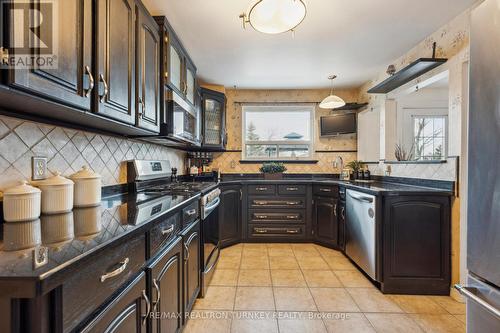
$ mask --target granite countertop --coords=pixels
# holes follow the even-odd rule
[[[82,259],[90,256],[99,250],[121,240],[128,235],[132,236],[136,233],[144,233],[149,224],[160,217],[171,213],[199,198],[200,193],[192,195],[178,195],[162,196],[164,206],[160,215],[155,216],[151,219],[135,222],[138,211],[138,200],[142,194],[123,194],[103,198],[101,206],[88,208],[74,209],[71,213],[46,216],[42,216],[39,220],[28,222],[5,222],[1,224],[0,259],[0,280],[21,279],[44,280],[57,273],[76,264]],[[34,267],[36,253],[40,248],[48,251],[48,262],[38,268]],[[18,250],[21,244],[25,244],[27,239],[37,239],[38,246],[32,246],[23,250]]]
[[[308,178],[287,178],[280,180],[268,180],[256,178],[255,179],[244,177],[240,179],[222,179],[221,184],[290,184],[290,183],[299,184],[339,185],[346,188],[363,192],[375,195],[417,195],[421,194],[424,195],[429,194],[450,196],[454,194],[451,189],[440,188],[428,186],[421,186],[391,182],[381,181],[362,182],[350,181],[346,181],[333,178],[310,177]]]

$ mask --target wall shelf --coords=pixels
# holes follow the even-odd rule
[[[338,108],[333,109],[333,111],[356,111],[367,106],[369,104],[367,103],[346,103],[346,105]]]
[[[449,59],[443,58],[420,58],[388,78],[379,84],[372,88],[368,90],[368,93],[373,94],[384,94],[389,92],[409,82],[446,62]]]

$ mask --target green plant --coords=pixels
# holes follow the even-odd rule
[[[263,164],[259,170],[263,173],[272,173],[270,174],[282,173],[286,171],[287,169],[283,163],[279,162],[265,162],[267,163],[263,163]]]
[[[354,172],[356,172],[364,168],[364,164],[363,162],[358,160],[354,160],[354,161],[349,162],[346,166],[352,170]]]

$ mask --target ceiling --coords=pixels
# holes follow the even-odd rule
[[[330,84],[327,78],[330,73],[337,73],[336,87],[348,88],[358,87],[381,72],[393,61],[473,4],[476,0],[349,0],[305,0],[308,12],[305,21],[297,28],[295,38],[289,33],[278,35],[267,35],[258,32],[249,27],[244,31],[238,15],[246,11],[256,0],[142,0],[153,15],[165,15],[171,24],[198,68],[198,75],[203,81],[230,87],[261,89],[325,88]]]

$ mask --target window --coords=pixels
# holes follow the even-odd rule
[[[446,128],[447,116],[413,116],[413,128],[414,146],[415,160],[440,160],[446,158]]]
[[[311,106],[299,106],[295,105],[291,106],[255,105],[255,106],[243,106],[243,160],[291,160],[310,159],[312,156],[312,144],[313,132],[312,128],[314,113],[314,108]]]

